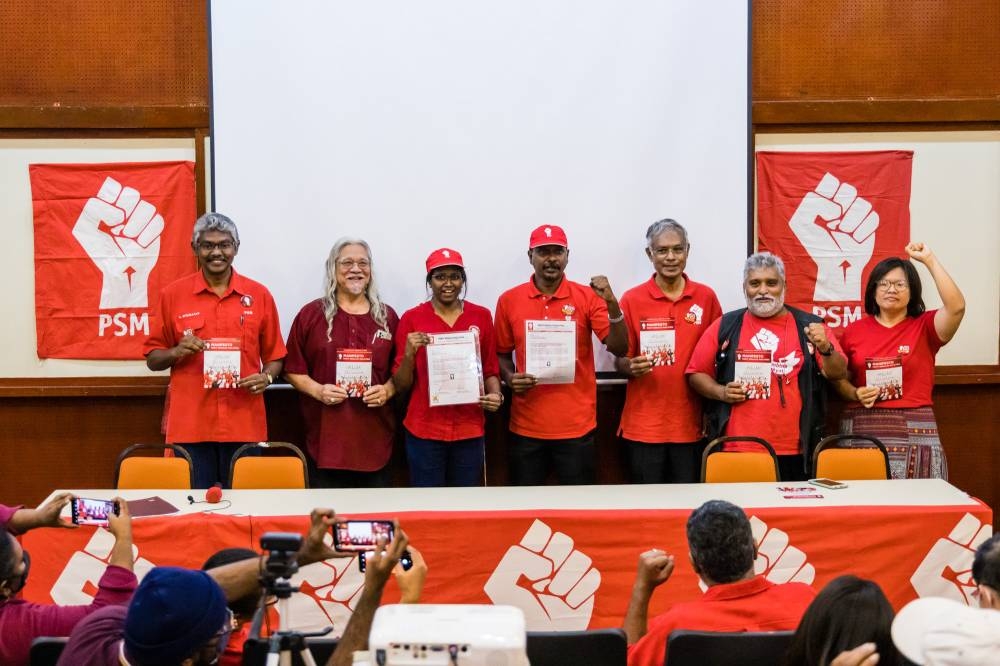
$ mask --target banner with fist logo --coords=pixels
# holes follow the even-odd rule
[[[151,329],[150,315],[155,312],[161,288],[197,268],[189,242],[196,214],[194,163],[184,161],[147,163],[29,165],[34,216],[35,298],[38,358],[142,359],[141,345]]]
[[[837,333],[863,315],[864,288],[871,269],[881,260],[891,256],[907,257],[904,248],[910,239],[909,203],[913,152],[906,151],[832,152],[828,153],[757,152],[758,247],[784,259],[787,276],[786,303],[823,317]]]

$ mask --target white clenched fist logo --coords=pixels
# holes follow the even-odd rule
[[[971,570],[976,548],[992,536],[992,525],[982,524],[976,517],[967,513],[959,521],[946,538],[939,539],[930,550],[909,580],[919,597],[931,596],[944,597],[973,605],[972,592],[975,588],[971,578]]]
[[[96,590],[99,581],[106,569],[116,538],[106,529],[98,527],[82,552],[77,550],[72,555],[50,591],[50,596],[55,604],[64,606],[75,605],[90,605],[94,599],[93,595],[85,591],[89,586]],[[138,557],[138,549],[134,544],[132,550],[134,574],[141,580],[155,565],[144,558]]]
[[[525,615],[528,631],[556,631],[585,630],[589,625],[597,591],[601,583],[601,574],[592,564],[591,558],[574,548],[574,541],[566,534],[552,531],[544,522],[536,519],[524,535],[519,544],[510,547],[485,585],[484,590],[494,604],[512,605],[521,608]]]
[[[164,220],[153,205],[143,200],[137,190],[124,186],[109,176],[104,182],[96,196],[88,200],[71,232],[103,275],[99,309],[139,308],[148,306],[147,288],[149,277],[159,257],[161,235],[164,229]]]
[[[843,183],[830,173],[826,173],[814,190],[804,196],[788,224],[816,264],[818,271],[814,294],[814,301],[861,301],[861,283],[862,273],[873,253],[875,242],[875,232],[879,225],[879,216],[868,201],[858,196],[857,189],[848,183]]]
[[[753,537],[758,549],[758,555],[754,565],[755,574],[764,574],[767,579],[774,583],[800,582],[810,584],[815,580],[815,568],[809,563],[803,551],[790,544],[788,534],[780,529],[770,528],[762,521],[754,516],[750,520]]]

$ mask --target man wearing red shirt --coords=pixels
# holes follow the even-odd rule
[[[509,454],[510,482],[514,485],[543,485],[551,466],[561,484],[589,484],[596,480],[596,459],[594,433],[596,426],[596,379],[591,338],[595,333],[613,355],[622,356],[627,350],[627,333],[623,314],[605,275],[593,276],[589,287],[565,279],[564,272],[570,256],[565,232],[555,225],[544,225],[532,231],[527,254],[535,272],[529,281],[502,293],[497,303],[495,322],[501,377],[512,390]],[[548,367],[554,372],[546,376]]]
[[[202,269],[163,288],[158,322],[151,326],[151,334],[144,347],[147,365],[152,371],[171,369],[166,408],[166,442],[182,445],[192,457],[196,489],[220,482],[227,485],[232,455],[241,444],[267,440],[267,425],[262,391],[280,374],[286,351],[280,332],[277,310],[270,292],[262,285],[236,273],[231,265],[239,249],[239,232],[231,219],[215,212],[201,216],[194,225],[192,246]],[[224,386],[217,371],[235,371],[238,367],[239,379],[234,386]]]
[[[675,568],[675,556],[656,548],[640,555],[638,569],[624,623],[628,644],[628,666],[660,666],[664,664],[667,641],[671,632],[677,629],[726,632],[794,630],[816,592],[804,583],[775,584],[753,573],[757,550],[748,518],[740,507],[721,500],[711,500],[693,511],[686,524],[690,561],[695,572],[708,588],[704,596],[691,602],[679,603],[647,623],[649,601],[655,589],[669,579]]]
[[[708,327],[697,344],[685,371],[693,389],[709,400],[705,407],[711,436],[755,436],[767,440],[778,454],[782,481],[807,479],[806,468],[812,448],[821,437],[825,422],[826,380],[835,381],[846,377],[846,361],[837,342],[820,318],[785,305],[785,269],[781,259],[767,252],[749,256],[744,266],[744,289],[748,308],[728,313]],[[757,450],[756,444],[728,444],[727,450]]]
[[[628,355],[616,362],[619,371],[629,376],[619,433],[628,450],[632,482],[640,483],[696,483],[699,479],[703,441],[702,399],[688,385],[684,371],[704,330],[723,314],[715,291],[706,285],[692,281],[684,271],[690,248],[686,229],[674,220],[664,218],[648,227],[646,253],[656,271],[649,280],[627,291],[621,299],[621,308],[625,315],[629,339]]]

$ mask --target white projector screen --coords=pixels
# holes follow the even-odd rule
[[[725,309],[741,304],[740,273],[748,242],[748,1],[650,0],[510,0],[492,3],[463,0],[388,0],[354,3],[324,0],[210,0],[212,87],[213,208],[234,218],[242,238],[236,269],[268,286],[278,302],[285,334],[300,307],[321,294],[324,259],[338,236],[360,236],[371,244],[382,298],[400,313],[426,299],[424,261],[431,250],[450,246],[465,255],[469,300],[493,309],[499,293],[531,276],[526,253],[529,231],[542,223],[564,226],[571,246],[567,277],[585,283],[595,274],[607,274],[617,295],[648,278],[652,271],[644,253],[646,226],[668,216],[687,226],[693,244],[687,274],[716,288]]]

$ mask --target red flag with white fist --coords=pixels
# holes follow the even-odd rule
[[[190,242],[196,211],[194,164],[187,161],[146,163],[29,165],[33,201],[37,350],[38,358],[107,359],[142,359],[141,347],[151,328],[150,315],[155,312],[162,287],[197,268]]]
[[[891,256],[908,257],[904,249],[910,238],[909,204],[913,153],[909,151],[820,152],[757,152],[758,247],[784,259],[787,276],[786,303],[824,317],[836,333],[863,315],[864,288],[872,268],[881,260]]]

